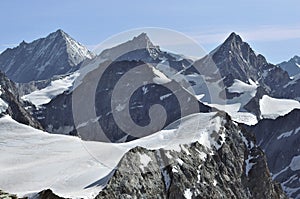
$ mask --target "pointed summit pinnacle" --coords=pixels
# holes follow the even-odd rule
[[[233,31],[225,41],[224,43],[229,43],[227,42],[231,43],[233,42],[242,43],[243,42],[242,38],[237,34],[234,32]]]

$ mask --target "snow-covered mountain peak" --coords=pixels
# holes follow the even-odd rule
[[[24,83],[32,81],[49,79],[56,75],[62,75],[74,70],[74,66],[76,66],[86,59],[90,59],[94,57],[94,54],[81,44],[76,41],[63,31],[59,29],[55,32],[51,33],[47,37],[38,39],[32,42],[28,43],[24,41],[18,46],[12,49],[5,50],[0,56],[0,70],[4,71],[9,78],[14,81],[20,83]]]
[[[66,45],[67,52],[68,52],[70,66],[71,65],[73,66],[78,64],[87,58],[90,59],[92,59],[95,55],[91,52],[84,46],[80,43],[75,40],[65,32],[63,30],[59,29],[55,32],[51,33],[48,37],[56,39],[60,39],[64,41]]]

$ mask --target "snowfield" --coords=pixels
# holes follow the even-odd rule
[[[49,103],[53,98],[67,90],[72,87],[73,83],[75,80],[79,75],[79,74],[80,73],[76,72],[72,74],[64,77],[60,79],[52,81],[50,85],[40,90],[37,90],[29,94],[22,96],[22,99],[28,101],[29,101],[35,105],[38,106]]]
[[[109,177],[124,154],[129,150],[137,146],[153,149],[163,148],[169,150],[174,150],[179,151],[184,150],[181,144],[188,144],[197,141],[206,147],[212,154],[214,149],[220,148],[225,141],[225,134],[221,128],[225,120],[214,113],[199,113],[188,116],[174,123],[166,129],[146,137],[126,143],[119,144],[83,141],[76,137],[50,134],[16,122],[11,117],[7,116],[0,118],[0,187],[4,190],[22,197],[23,195],[31,196],[40,191],[49,188],[62,197],[77,198],[94,198],[105,185]],[[150,160],[147,156],[141,156],[140,168],[146,167]],[[223,138],[221,142],[217,142],[215,134],[216,132]]]
[[[18,196],[38,192],[46,188],[50,188],[62,196],[69,197],[83,197],[92,198],[102,187],[94,187],[87,189],[83,188],[97,180],[101,176],[108,174],[110,170],[102,165],[97,161],[85,150],[81,140],[75,137],[59,135],[52,135],[16,122],[8,116],[6,116],[0,119],[0,168],[0,188],[9,192],[18,194]]]
[[[278,99],[267,96],[269,95],[264,95],[260,101],[259,102],[261,114],[262,118],[275,119],[280,116],[286,115],[294,109],[300,109],[300,104],[298,101],[289,99]]]
[[[239,103],[240,105],[240,107],[244,107],[256,94],[257,90],[257,86],[255,82],[250,79],[248,80],[250,84],[244,82],[237,79],[234,79],[234,83],[229,87],[228,88],[228,92],[232,93],[236,93],[240,94],[240,96],[232,98],[233,99],[228,99],[226,103],[229,104],[235,104]]]

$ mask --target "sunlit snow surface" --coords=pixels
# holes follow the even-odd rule
[[[65,196],[71,197],[78,196],[93,196],[91,194],[96,192],[99,188],[84,189],[87,185],[111,171],[103,166],[91,156],[88,153],[84,148],[80,139],[75,137],[59,135],[52,135],[18,123],[13,120],[8,116],[5,117],[0,119],[0,188],[12,193],[16,193],[20,195],[27,194],[31,192],[37,192],[47,188],[51,188],[56,192]]]
[[[72,87],[74,80],[80,75],[78,74],[80,73],[76,72],[72,74],[64,77],[60,79],[52,81],[49,86],[46,87],[40,90],[37,90],[27,95],[25,95],[21,98],[24,100],[29,101],[35,105],[38,106],[49,103],[51,100],[53,98],[67,90]]]
[[[294,109],[300,109],[300,104],[298,101],[289,99],[278,99],[270,97],[266,95],[265,94],[259,102],[260,107],[261,115],[263,118],[275,119],[280,116],[286,115],[287,114]]]
[[[99,181],[109,174],[115,167],[125,153],[133,147],[139,146],[151,149],[156,149],[163,148],[169,150],[182,151],[181,144],[188,144],[197,141],[213,152],[213,148],[219,148],[223,143],[225,139],[225,134],[220,128],[225,121],[214,113],[200,113],[186,117],[181,122],[176,122],[167,129],[137,140],[126,143],[118,144],[82,141],[76,137],[49,134],[16,122],[8,116],[6,116],[0,119],[0,186],[3,190],[23,196],[27,194],[32,194],[48,188],[50,188],[57,194],[64,197],[79,198],[77,197],[92,198],[99,193],[106,181]],[[215,132],[224,138],[222,144],[217,143]],[[150,159],[144,159],[139,164],[143,167],[147,165]]]
[[[255,115],[251,113],[247,112],[239,112],[241,105],[240,103],[235,103],[237,104],[228,104],[224,105],[214,104],[206,104],[210,106],[226,112],[231,116],[232,120],[236,122],[245,124],[249,125],[253,125],[257,124],[258,121]]]

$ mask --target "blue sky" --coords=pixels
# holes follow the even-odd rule
[[[37,0],[17,1],[19,0],[12,0],[8,1],[1,1],[0,6],[0,15],[1,19],[0,24],[1,30],[0,45],[0,52],[6,48],[15,46],[23,40],[29,42],[40,37],[43,37],[59,28],[61,28],[75,39],[91,48],[102,41],[113,35],[126,30],[134,28],[147,27],[157,27],[173,29],[183,33],[197,40],[208,52],[219,44],[233,31],[237,33],[252,46],[254,50],[265,55],[270,62],[277,63],[288,59],[294,55],[300,55],[300,0],[259,0],[246,1],[242,0],[224,1],[220,0],[202,1],[160,1],[156,0],[148,1],[141,1],[134,0],[122,1],[108,0],[110,1],[82,0],[53,0],[49,1]]]

